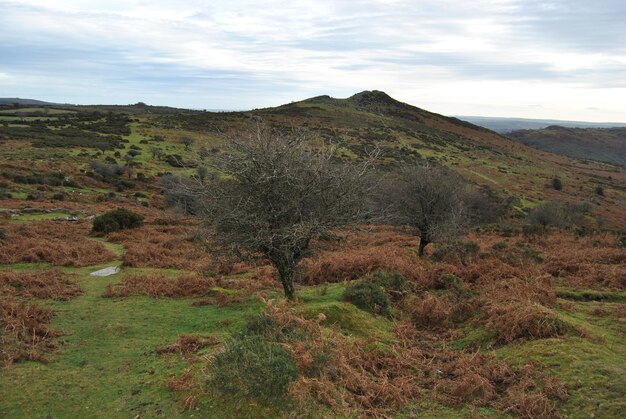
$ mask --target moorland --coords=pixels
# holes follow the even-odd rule
[[[204,112],[138,104],[126,106],[0,105],[0,417],[619,417],[624,413],[626,338],[626,170],[620,165],[538,150],[478,126],[399,102],[380,91],[365,91],[344,100],[321,96],[277,107],[240,112]],[[305,133],[313,147],[333,142],[336,164],[364,161],[377,149],[375,165],[383,171],[414,163],[445,166],[459,174],[495,210],[452,240],[431,243],[419,256],[420,238],[405,228],[378,220],[338,231],[332,238],[317,238],[301,262],[296,281],[297,301],[285,301],[275,267],[264,258],[240,258],[217,251],[202,217],[172,207],[163,179],[173,175],[208,182],[217,174],[210,162],[223,155],[230,141],[260,122],[276,131]],[[116,231],[94,232],[94,219],[120,207],[140,217],[141,223]],[[570,220],[562,214],[538,217],[552,207],[579,215]],[[90,274],[113,265],[121,270],[112,276],[95,276]]]

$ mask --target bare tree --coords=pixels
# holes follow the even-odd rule
[[[462,232],[467,220],[464,202],[466,191],[466,182],[460,175],[453,171],[444,167],[427,164],[411,164],[401,168],[390,176],[382,188],[383,198],[389,218],[393,224],[409,226],[420,236],[419,255],[423,256],[425,247],[432,242],[440,241],[454,238]]]
[[[164,154],[163,150],[160,148],[155,146],[151,146],[150,149],[152,156],[153,159],[157,159],[161,160]]]
[[[190,146],[194,144],[195,140],[192,138],[187,136],[183,136],[181,139],[181,142],[184,146],[186,151],[188,151]]]
[[[287,299],[295,299],[294,276],[299,262],[309,252],[312,240],[332,230],[362,221],[366,213],[365,197],[370,183],[365,179],[372,159],[350,165],[338,165],[334,156],[336,150],[332,147],[313,149],[309,147],[303,135],[296,133],[286,135],[261,129],[258,125],[257,130],[246,138],[233,139],[224,153],[216,156],[213,161],[217,173],[224,174],[222,178],[214,177],[190,192],[202,206],[202,213],[206,221],[213,229],[217,241],[228,248],[248,254],[259,254],[268,259],[277,270]],[[178,184],[174,189],[180,194],[182,184]]]
[[[565,228],[572,227],[581,227],[589,224],[586,215],[591,211],[591,206],[589,203],[571,204],[566,204],[556,201],[548,201],[540,204],[531,211],[528,215],[527,220],[530,224],[540,226],[544,232],[548,231],[549,227]]]

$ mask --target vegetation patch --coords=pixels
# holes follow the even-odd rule
[[[168,345],[159,347],[155,350],[157,354],[178,354],[186,358],[191,357],[201,350],[207,348],[220,344],[220,340],[215,336],[212,335],[208,336],[203,336],[195,334],[190,335],[182,335],[178,337],[176,341]]]
[[[2,270],[0,273],[0,295],[28,299],[32,298],[45,299],[67,300],[82,294],[80,286],[75,282],[67,278],[68,274],[63,273],[59,270],[55,270],[28,272],[15,272],[8,270]]]
[[[45,354],[54,350],[56,346],[53,339],[60,334],[49,329],[48,325],[53,315],[52,310],[33,304],[29,304],[8,298],[0,298],[0,366],[4,367],[14,362],[27,360],[47,363]]]
[[[374,314],[379,314],[385,316],[391,316],[391,304],[389,298],[381,286],[371,281],[364,280],[348,286],[345,290],[343,296],[343,300],[349,302],[359,308]]]
[[[494,304],[489,307],[486,312],[487,319],[485,325],[488,330],[496,331],[498,343],[509,343],[515,340],[522,339],[537,339],[553,337],[565,334],[571,328],[565,323],[554,313],[548,309],[537,304],[513,302],[512,303]]]
[[[31,263],[48,263],[61,266],[87,266],[107,262],[115,259],[115,254],[106,248],[102,243],[87,239],[89,228],[86,224],[48,221],[38,221],[25,224],[11,224],[5,228],[5,234],[0,237],[0,263],[7,264],[24,262]]]
[[[141,227],[143,224],[144,217],[142,215],[134,213],[124,208],[119,208],[117,209],[95,217],[93,221],[92,231],[95,233],[104,233],[104,234],[126,229],[131,229]]]

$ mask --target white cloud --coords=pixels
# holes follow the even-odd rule
[[[416,105],[449,114],[466,113],[594,119],[601,118],[590,107],[609,109],[613,116],[626,121],[621,98],[626,77],[626,47],[620,47],[616,34],[626,35],[620,1],[602,0],[589,7],[579,0],[553,0],[548,13],[545,2],[524,0],[425,0],[291,1],[273,0],[262,2],[247,0],[216,1],[184,0],[174,1],[114,0],[110,1],[0,0],[0,35],[5,40],[0,48],[6,70],[34,78],[52,77],[58,80],[89,79],[94,90],[107,91],[119,101],[130,84],[136,92],[159,98],[164,104],[198,106],[205,95],[215,101],[221,88],[238,93],[236,98],[224,92],[225,99],[236,108],[263,106],[301,98],[301,94],[345,95],[364,89],[380,89]],[[89,83],[57,92],[89,101]],[[156,79],[178,93],[154,92]],[[197,90],[187,88],[194,79],[204,81]],[[37,84],[30,86],[29,94],[37,95]],[[596,19],[602,21],[602,28],[593,31]],[[27,57],[29,49],[38,47],[42,50]],[[615,9],[601,14],[594,9]],[[214,108],[219,105],[206,102],[203,106]],[[542,104],[541,108],[529,107],[529,103]],[[15,81],[15,92],[24,86]],[[572,33],[572,24],[580,26]],[[107,98],[93,97],[93,102]],[[72,97],[56,99],[72,101]]]

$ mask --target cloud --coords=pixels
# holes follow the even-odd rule
[[[626,3],[621,0],[602,0],[591,3],[578,0],[437,0],[284,1],[219,0],[208,2],[198,0],[156,1],[0,0],[1,70],[15,75],[7,94],[38,97],[45,93],[53,101],[127,103],[138,100],[176,106],[239,109],[274,105],[318,94],[346,96],[360,90],[377,88],[422,107],[452,115],[472,106],[479,106],[471,112],[524,112],[519,116],[584,117],[589,107],[601,107],[618,112],[624,108],[615,99],[626,90],[626,45],[619,40],[626,39]],[[561,101],[547,95],[548,90],[565,95]],[[543,104],[532,116],[528,104]],[[489,97],[490,103],[485,105],[482,97]]]

